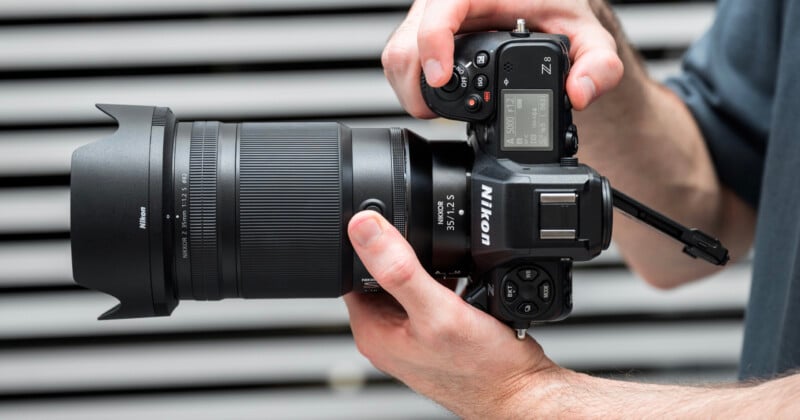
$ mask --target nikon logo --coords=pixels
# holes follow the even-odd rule
[[[147,212],[146,207],[142,206],[141,208],[140,206],[139,228],[145,230],[146,230],[147,226]]]
[[[480,225],[481,231],[481,243],[486,246],[491,245],[490,230],[490,221],[492,214],[492,194],[493,190],[492,187],[482,184],[481,199]]]

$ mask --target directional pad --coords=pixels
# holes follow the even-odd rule
[[[501,283],[501,296],[508,310],[526,318],[533,318],[549,309],[554,299],[555,288],[551,276],[539,266],[533,265],[525,265],[513,268],[507,272]]]

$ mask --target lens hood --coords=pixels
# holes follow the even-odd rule
[[[106,319],[169,315],[177,303],[164,280],[165,272],[160,218],[163,186],[164,130],[174,124],[174,117],[169,109],[144,106],[98,105],[99,109],[117,121],[118,129],[108,138],[80,147],[73,153],[71,175],[71,217],[73,276],[80,285],[112,295],[121,303],[99,317]]]

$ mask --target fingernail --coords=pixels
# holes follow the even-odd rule
[[[595,98],[596,92],[596,88],[594,83],[590,77],[586,76],[582,76],[579,80],[579,82],[584,93],[588,100],[587,102],[591,102]]]
[[[423,64],[423,68],[425,75],[428,80],[435,81],[440,80],[443,76],[443,70],[441,65],[439,61],[434,59],[429,59]]]
[[[354,226],[350,233],[352,238],[363,247],[367,247],[380,237],[382,233],[382,230],[379,224],[373,217],[370,217]]]

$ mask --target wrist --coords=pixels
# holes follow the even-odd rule
[[[552,366],[544,369],[526,373],[517,378],[506,394],[493,406],[502,408],[499,413],[495,413],[492,417],[511,418],[557,418],[564,415],[564,407],[561,403],[566,395],[571,395],[577,384],[589,377],[553,364]]]

